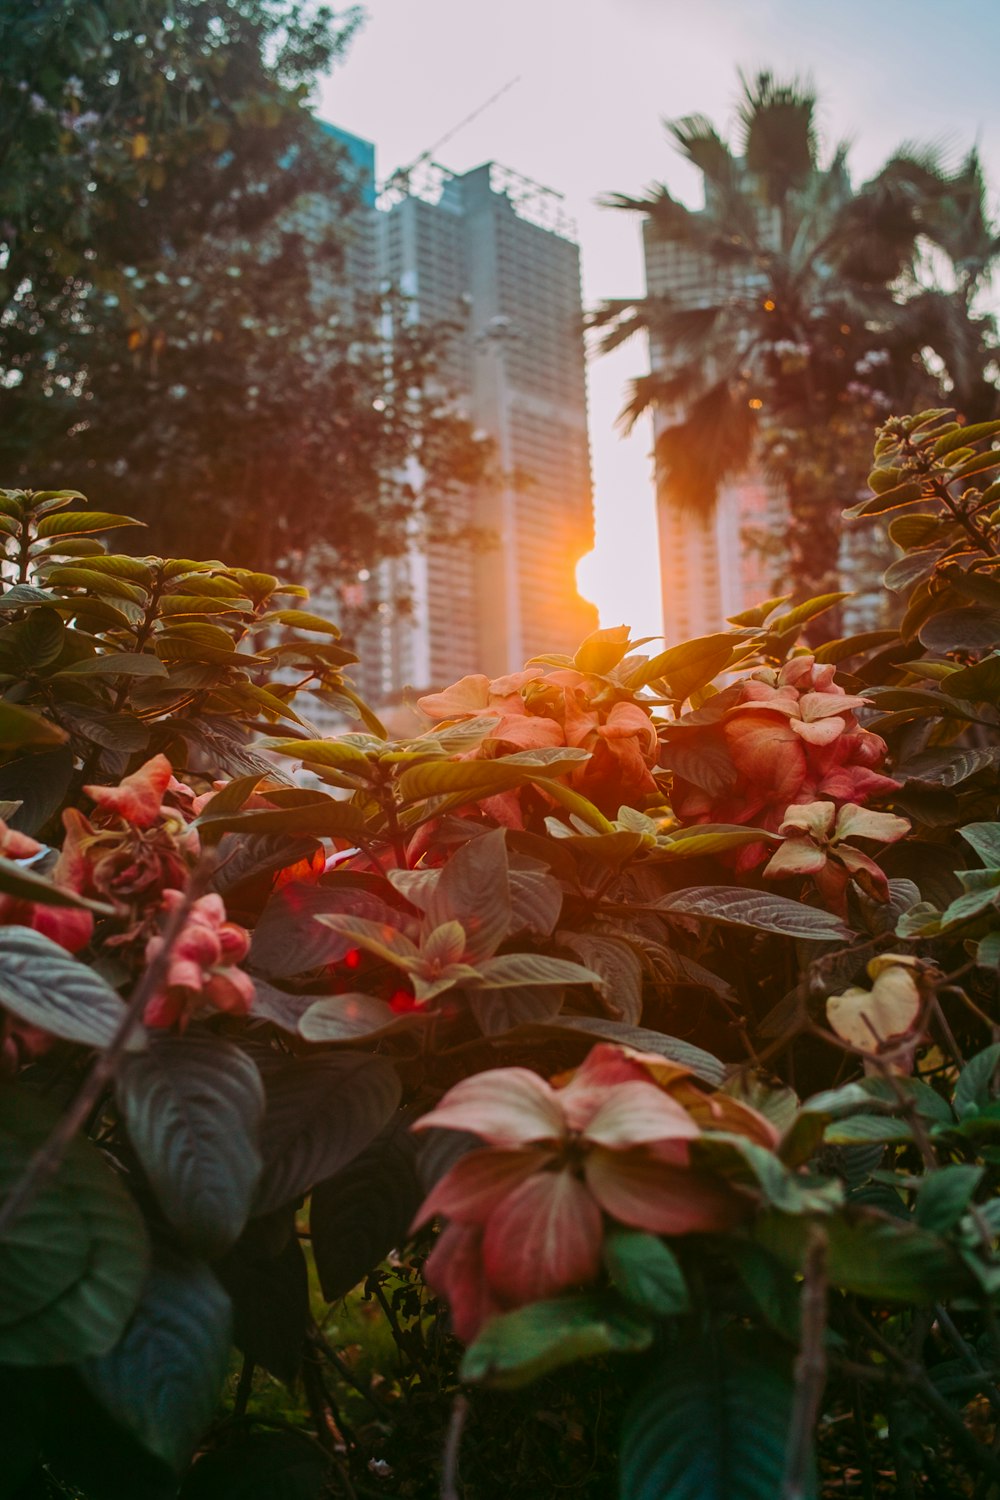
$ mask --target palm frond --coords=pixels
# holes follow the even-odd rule
[[[789,192],[806,183],[818,160],[818,139],[815,120],[816,92],[810,81],[801,79],[778,80],[766,70],[751,80],[741,73],[742,96],[737,107],[741,152],[750,173],[761,182],[767,201],[775,206],[783,203]]]
[[[722,483],[745,471],[751,461],[758,424],[757,412],[749,406],[746,396],[734,390],[729,381],[720,381],[709,387],[688,406],[683,420],[666,428],[659,434],[656,445],[659,493],[678,508],[704,511],[713,506]]]

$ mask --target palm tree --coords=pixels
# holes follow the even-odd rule
[[[929,155],[901,152],[875,177],[856,190],[850,181],[845,144],[822,162],[816,128],[816,95],[810,85],[765,74],[743,80],[732,145],[701,115],[667,122],[668,135],[704,178],[704,208],[690,210],[661,185],[639,198],[615,194],[606,204],[645,216],[650,253],[673,257],[674,271],[686,255],[690,276],[684,289],[604,304],[592,318],[607,351],[644,330],[652,343],[653,371],[633,382],[622,418],[626,430],[650,409],[656,414],[658,483],[676,506],[713,505],[720,485],[757,461],[785,487],[792,516],[790,571],[798,587],[836,587],[840,509],[852,501],[867,469],[871,428],[889,404],[906,406],[937,393],[922,350],[931,346],[945,365],[983,373],[992,327],[971,319],[971,303],[998,249],[983,210],[981,173],[972,159],[951,179]],[[926,276],[930,246],[962,271],[947,299]]]

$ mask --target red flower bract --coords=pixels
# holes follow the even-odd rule
[[[684,1234],[728,1228],[745,1215],[749,1202],[724,1181],[689,1168],[689,1146],[702,1132],[691,1112],[660,1085],[687,1086],[687,1070],[658,1058],[601,1043],[575,1073],[555,1087],[524,1068],[492,1070],[463,1080],[414,1129],[446,1128],[472,1131],[487,1144],[462,1157],[432,1190],[415,1221],[418,1226],[440,1212],[453,1221],[428,1264],[428,1279],[451,1303],[459,1336],[471,1337],[483,1319],[499,1309],[519,1306],[594,1280],[600,1270],[605,1217],[655,1233]],[[741,1129],[740,1111],[754,1122],[746,1133],[774,1144],[766,1123],[734,1099],[735,1119],[725,1119],[719,1128]],[[690,1083],[695,1100],[709,1101]]]
[[[687,823],[717,822],[757,825],[776,834],[792,806],[826,799],[838,806],[848,802],[860,805],[898,789],[899,783],[881,771],[888,751],[883,739],[859,726],[854,712],[869,700],[848,694],[834,680],[834,666],[817,664],[811,655],[791,657],[780,669],[762,669],[718,696],[717,715],[708,722],[682,726],[668,733],[668,742],[683,746],[685,769],[702,759],[712,766],[713,782],[698,786],[687,776],[675,774],[672,801],[676,817]],[[741,872],[758,866],[771,852],[764,842],[743,846],[732,859]]]

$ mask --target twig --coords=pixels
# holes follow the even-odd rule
[[[454,1398],[443,1456],[441,1491],[441,1500],[461,1500],[462,1492],[460,1488],[459,1465],[459,1457],[462,1435],[468,1415],[468,1401],[464,1395],[459,1394]]]
[[[147,1006],[159,991],[167,977],[171,953],[195,901],[203,894],[216,867],[215,856],[205,853],[193,871],[181,903],[171,914],[164,929],[162,945],[147,966],[135,987],[107,1049],[96,1057],[75,1098],[43,1144],[35,1153],[0,1210],[0,1240],[6,1235],[31,1204],[47,1178],[55,1173],[104,1090],[111,1082],[134,1029],[139,1024]]]
[[[825,1386],[827,1368],[824,1341],[827,1294],[826,1262],[827,1238],[822,1226],[814,1225],[811,1230],[805,1258],[801,1313],[801,1344],[795,1367],[796,1386],[787,1449],[781,1500],[804,1500],[808,1492],[814,1433]]]
[[[855,1309],[849,1308],[849,1317],[868,1343],[879,1351],[894,1367],[903,1383],[912,1393],[914,1397],[936,1420],[968,1462],[983,1474],[988,1474],[995,1483],[1000,1481],[1000,1462],[978,1442],[958,1414],[932,1383],[921,1365],[909,1361],[897,1348],[884,1338]]]

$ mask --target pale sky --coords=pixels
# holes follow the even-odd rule
[[[643,292],[639,218],[597,207],[595,199],[611,191],[637,192],[657,180],[697,203],[697,175],[672,153],[661,120],[698,111],[724,126],[738,90],[736,69],[811,74],[820,94],[820,125],[827,143],[850,138],[855,176],[863,179],[902,141],[939,142],[960,151],[978,142],[994,189],[1000,189],[1000,102],[996,81],[1000,49],[1000,0],[499,0],[364,0],[368,19],[339,69],[321,85],[317,102],[321,116],[376,143],[379,178],[416,158],[515,76],[520,82],[434,154],[457,172],[493,159],[562,193],[579,230],[585,305]],[[597,546],[580,571],[582,590],[598,604],[604,626],[626,622],[639,634],[656,634],[660,629],[649,427],[645,423],[626,441],[614,428],[626,381],[644,369],[645,352],[638,343],[591,363],[589,381]]]

